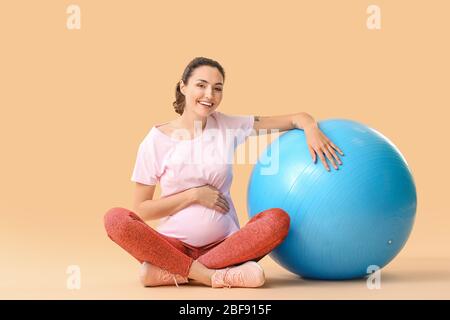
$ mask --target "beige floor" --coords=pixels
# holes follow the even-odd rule
[[[119,261],[115,264],[95,264],[93,259],[84,261],[81,267],[81,290],[69,290],[66,286],[67,275],[65,273],[64,258],[58,263],[53,261],[44,268],[45,261],[41,260],[39,265],[20,265],[11,270],[3,270],[1,281],[0,299],[220,299],[256,299],[260,300],[275,299],[450,299],[450,259],[426,258],[406,258],[398,257],[381,272],[381,289],[367,289],[366,280],[342,281],[319,281],[303,280],[281,268],[267,256],[260,262],[265,269],[267,281],[264,287],[256,289],[211,289],[196,283],[175,287],[142,288],[137,281],[138,263],[119,253]]]

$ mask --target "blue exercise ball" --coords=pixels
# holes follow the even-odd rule
[[[304,131],[296,129],[285,132],[272,142],[260,156],[252,171],[247,192],[247,206],[249,217],[269,208],[281,208],[289,214],[291,221],[290,229],[287,238],[269,255],[279,264],[288,270],[305,278],[331,280],[339,280],[365,277],[374,270],[380,269],[390,262],[404,246],[411,232],[415,218],[417,201],[414,180],[405,158],[391,141],[376,130],[354,121],[343,119],[332,119],[319,122],[319,127],[331,141],[343,151],[344,156],[340,156],[343,163],[337,171],[330,165],[330,171],[326,170],[319,159],[314,164],[306,143]]]

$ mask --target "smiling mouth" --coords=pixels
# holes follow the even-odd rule
[[[200,101],[198,103],[203,106],[207,108],[212,108],[214,105],[214,103],[211,103]]]

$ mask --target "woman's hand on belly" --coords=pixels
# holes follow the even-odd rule
[[[230,208],[229,204],[225,196],[216,188],[208,184],[203,186],[199,187],[192,188],[193,198],[193,202],[222,213],[227,213]]]

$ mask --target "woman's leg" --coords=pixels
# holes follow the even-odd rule
[[[209,269],[219,269],[253,260],[258,261],[280,244],[288,234],[290,222],[290,217],[286,212],[278,208],[273,208],[261,212],[253,217],[244,227],[204,254],[197,260]]]
[[[181,241],[174,239],[168,239],[146,224],[141,218],[131,211],[120,207],[109,209],[104,217],[105,228],[109,237],[121,247],[129,253],[141,263],[148,262],[160,268],[168,271],[174,274],[178,274],[184,277],[188,276],[193,259],[184,253],[184,248]]]

